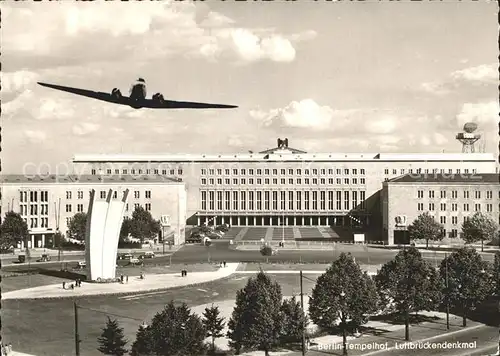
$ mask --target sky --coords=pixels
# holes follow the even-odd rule
[[[295,2],[238,2],[230,1],[190,2],[2,2],[2,173],[21,173],[29,163],[53,172],[59,164],[69,162],[74,154],[96,153],[123,154],[233,153],[264,150],[275,146],[277,138],[288,138],[290,147],[312,152],[461,152],[461,144],[454,139],[466,122],[477,122],[485,151],[495,153],[498,145],[498,9],[495,2],[314,2],[299,0]],[[38,86],[37,81],[107,92],[116,87],[124,94],[139,76],[146,80],[149,96],[159,91],[166,99],[239,105],[236,110],[140,110],[90,99]]]

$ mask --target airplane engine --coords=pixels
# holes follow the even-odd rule
[[[152,97],[155,102],[162,103],[164,102],[164,98],[162,94],[161,93],[157,93],[152,96],[154,97]]]
[[[122,95],[119,89],[118,88],[114,88],[111,93],[112,97],[115,97],[113,98],[118,99],[122,97]]]

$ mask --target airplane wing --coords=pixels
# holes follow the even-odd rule
[[[146,99],[144,106],[145,107],[156,109],[212,109],[238,108],[234,105],[216,104],[202,103],[194,102],[176,101],[168,100],[164,100],[161,102],[150,99]]]
[[[99,92],[88,90],[57,85],[39,82],[38,83],[39,85],[50,88],[63,91],[70,93],[87,97],[99,100],[108,102],[113,103],[128,105],[128,97],[124,96],[118,99],[114,97],[109,93]]]

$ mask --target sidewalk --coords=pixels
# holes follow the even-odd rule
[[[124,294],[129,293],[161,290],[209,282],[230,276],[237,270],[238,263],[228,263],[226,267],[223,267],[214,272],[190,272],[188,267],[188,273],[186,277],[181,277],[180,273],[148,275],[142,280],[138,277],[129,277],[129,282],[124,284],[116,283],[91,283],[83,282],[81,287],[76,287],[72,290],[62,288],[62,283],[30,288],[13,291],[2,294],[2,299],[34,299],[53,298],[76,297],[80,296]],[[68,281],[70,284],[74,281]]]

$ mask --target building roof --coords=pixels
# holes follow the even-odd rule
[[[134,183],[149,184],[160,183],[173,184],[177,183],[181,184],[183,180],[164,176],[162,175],[139,175],[141,176],[125,175],[121,176],[117,175],[35,175],[0,175],[0,184],[47,184],[54,183],[95,184],[116,183],[127,184]]]
[[[202,162],[243,162],[274,161],[278,162],[303,161],[310,162],[314,161],[325,162],[350,162],[354,161],[377,162],[492,162],[496,162],[494,155],[487,153],[445,153],[423,154],[394,154],[372,153],[301,153],[301,151],[291,148],[277,148],[255,153],[219,154],[146,154],[137,155],[115,154],[78,154],[73,157],[72,162],[77,163],[129,163],[133,162],[154,163],[168,162],[177,163]]]
[[[465,174],[439,174],[407,174],[391,179],[385,183],[389,184],[406,183],[443,183],[447,184],[452,183],[479,184],[500,184],[500,175],[496,173],[487,173]]]

